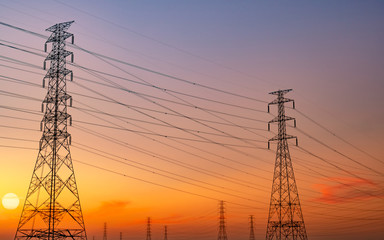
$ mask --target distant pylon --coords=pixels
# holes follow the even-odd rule
[[[307,240],[307,236],[304,222],[299,199],[299,196],[296,183],[291,159],[289,151],[287,139],[296,139],[296,146],[297,144],[297,137],[286,134],[286,121],[290,120],[294,120],[294,126],[296,126],[296,120],[293,118],[285,115],[285,110],[284,103],[289,102],[293,102],[293,108],[295,108],[294,100],[286,98],[283,96],[293,89],[289,89],[287,90],[280,90],[269,93],[273,95],[277,95],[277,99],[268,104],[268,113],[270,105],[278,104],[278,116],[276,117],[268,123],[268,129],[270,129],[270,123],[278,122],[278,135],[268,141],[268,149],[270,146],[270,141],[278,141],[277,146],[276,157],[273,181],[270,203],[266,237],[267,240],[298,240],[296,239]]]
[[[146,240],[151,240],[151,221],[150,217],[148,217],[147,222],[147,235]]]
[[[47,93],[42,105],[42,111],[44,111],[44,116],[41,123],[42,136],[39,143],[39,151],[25,200],[24,205],[15,236],[15,239],[41,239],[46,240],[61,239],[83,240],[87,239],[86,233],[75,176],[69,147],[71,142],[71,137],[67,130],[72,118],[67,112],[67,102],[72,100],[71,96],[67,94],[67,87],[66,83],[68,74],[72,79],[72,71],[66,68],[66,57],[73,56],[72,52],[66,50],[66,39],[72,37],[73,44],[73,34],[67,32],[73,21],[55,24],[45,31],[53,32],[44,45],[52,42],[52,49],[44,61],[44,70],[46,65],[46,61],[50,61],[50,67],[43,79],[43,87],[45,84],[45,80],[48,79]]]
[[[103,240],[107,240],[107,224],[105,221],[104,225]]]
[[[226,228],[225,215],[224,201],[220,201],[219,206],[219,227],[218,240],[227,240]]]
[[[254,230],[253,215],[250,215],[250,238],[248,239],[252,240],[255,240],[254,231]]]
[[[164,240],[168,240],[168,232],[167,225],[165,225],[164,230]]]
[[[123,237],[123,233],[121,232],[120,232],[120,240],[121,240],[123,239],[122,235]]]

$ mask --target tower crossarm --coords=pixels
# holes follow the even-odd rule
[[[291,139],[296,139],[296,146],[298,146],[298,138],[295,136],[290,135],[286,134],[283,136],[276,135],[275,137],[274,137],[268,140],[268,149],[270,149],[270,142],[277,141],[279,141]]]
[[[292,117],[287,116],[283,115],[285,116],[280,116],[280,117],[278,116],[268,122],[268,131],[270,131],[270,125],[271,123],[275,123],[284,122],[292,120],[294,121],[294,127],[296,127],[296,119]]]
[[[281,136],[277,135],[274,137],[268,140],[269,142],[273,141],[277,141],[291,139],[297,139],[297,137],[295,136],[290,135],[286,134],[284,135],[286,136]]]
[[[68,30],[72,23],[74,23],[74,21],[69,21],[67,22],[59,23],[52,26],[46,29],[46,31],[52,32],[59,31],[64,31]]]
[[[283,121],[295,120],[295,118],[287,116],[283,116],[283,119],[279,119],[279,117],[276,117],[268,122],[270,125],[270,123],[274,123],[278,122]]]

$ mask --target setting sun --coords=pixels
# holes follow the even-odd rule
[[[19,199],[17,195],[13,193],[6,193],[2,199],[2,203],[5,209],[12,210],[17,208],[19,204]]]

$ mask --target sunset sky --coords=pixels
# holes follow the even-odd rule
[[[41,87],[44,74],[44,44],[49,34],[45,29],[59,22],[75,21],[67,32],[74,33],[75,45],[68,44],[67,49],[74,52],[74,64],[66,64],[74,73],[73,83],[68,81],[68,92],[73,98],[73,106],[67,111],[73,118],[71,151],[88,239],[102,239],[104,223],[108,225],[108,239],[117,240],[121,231],[125,240],[145,239],[147,216],[152,218],[152,240],[163,240],[163,228],[168,225],[168,239],[191,240],[217,239],[219,200],[226,201],[227,236],[231,240],[249,240],[249,215],[254,215],[256,239],[265,239],[276,147],[274,142],[268,151],[268,140],[276,134],[277,128],[273,123],[268,133],[268,122],[277,115],[277,106],[271,106],[271,112],[267,113],[267,105],[276,97],[267,93],[280,89],[294,89],[286,97],[295,99],[296,109],[286,103],[286,114],[297,119],[297,129],[289,122],[287,133],[298,137],[299,146],[290,140],[290,150],[308,236],[310,240],[382,239],[384,235],[384,1],[254,1],[202,0],[186,1],[168,0],[126,1],[0,0],[0,197],[13,192],[20,198],[20,205],[12,211],[0,206],[0,239],[13,239],[18,223],[36,159],[40,137],[41,105],[47,90]]]

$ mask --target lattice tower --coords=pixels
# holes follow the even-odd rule
[[[218,240],[227,240],[226,225],[225,216],[225,212],[224,201],[220,201],[219,206],[219,227]]]
[[[255,240],[254,229],[253,215],[250,215],[250,238],[248,239],[252,240]]]
[[[147,222],[147,233],[146,240],[151,240],[151,221],[150,217],[148,217]]]
[[[300,204],[298,191],[296,183],[291,159],[288,146],[288,139],[296,139],[296,145],[297,143],[297,137],[286,134],[286,121],[294,120],[294,125],[296,128],[296,121],[294,118],[286,116],[284,104],[287,102],[293,102],[293,109],[295,105],[292,99],[285,98],[284,95],[293,89],[289,89],[287,90],[281,90],[269,93],[278,97],[275,100],[268,104],[268,113],[269,111],[269,106],[277,104],[278,106],[278,116],[276,117],[268,123],[268,128],[270,131],[270,123],[278,122],[278,135],[268,141],[268,149],[270,146],[270,141],[277,141],[277,147],[275,164],[268,220],[266,238],[268,240],[295,240],[297,239],[306,240],[307,236],[301,208]]]
[[[73,34],[67,32],[73,21],[55,24],[46,30],[52,33],[45,44],[45,50],[48,43],[52,43],[52,49],[44,61],[44,70],[46,65],[46,61],[50,61],[50,67],[43,80],[43,87],[45,87],[45,80],[48,79],[47,93],[42,105],[42,111],[44,111],[44,116],[41,123],[42,136],[39,143],[39,151],[21,215],[15,236],[15,239],[46,239],[51,240],[71,239],[80,240],[87,239],[86,233],[74,171],[70,151],[71,135],[67,132],[68,123],[71,123],[71,117],[67,112],[68,101],[72,100],[71,96],[67,94],[67,85],[66,83],[68,76],[73,76],[71,70],[66,69],[66,58],[71,55],[73,60],[73,56],[72,52],[66,50],[66,39],[72,37],[73,44]]]

